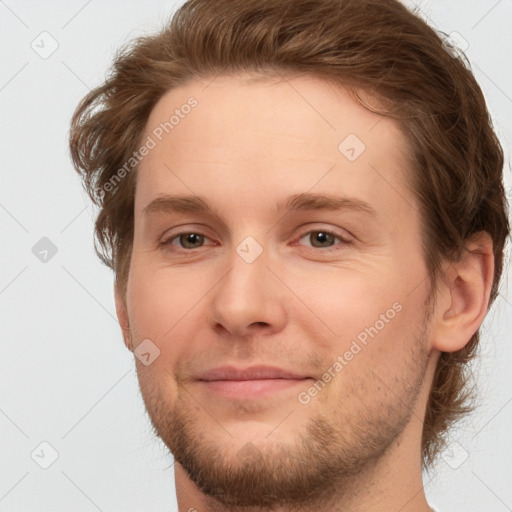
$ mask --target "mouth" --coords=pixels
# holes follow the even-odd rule
[[[229,398],[234,399],[250,399],[263,397],[286,391],[303,384],[311,377],[280,368],[265,366],[255,366],[243,369],[225,366],[210,370],[201,375],[198,380],[209,392]]]
[[[294,387],[304,383],[305,379],[256,379],[252,380],[227,380],[201,381],[209,391],[231,398],[252,398],[266,396],[280,392]]]

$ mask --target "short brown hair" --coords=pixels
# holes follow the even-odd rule
[[[436,285],[441,261],[459,258],[470,236],[484,230],[492,237],[496,270],[489,303],[496,299],[503,263],[504,244],[510,230],[502,176],[503,152],[492,126],[483,95],[463,54],[457,58],[443,46],[443,37],[397,0],[190,0],[184,4],[158,34],[136,39],[117,54],[110,74],[102,85],[91,91],[77,107],[71,123],[70,146],[73,162],[91,198],[99,208],[95,229],[97,253],[104,263],[114,270],[117,284],[125,295],[133,241],[134,205],[136,170],[118,183],[114,194],[104,194],[106,185],[138,148],[150,112],[165,92],[193,79],[240,72],[254,72],[268,76],[284,73],[307,73],[317,75],[345,87],[366,108],[396,120],[407,138],[413,159],[409,180],[421,209],[423,248],[431,284]],[[454,421],[474,408],[469,402],[467,363],[474,357],[479,338],[478,330],[463,349],[453,353],[443,352],[438,362],[426,411],[422,442],[423,465],[431,465],[445,443],[445,434]],[[378,100],[379,109],[373,109],[360,98],[360,92]]]

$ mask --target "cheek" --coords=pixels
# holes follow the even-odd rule
[[[363,272],[337,270],[322,280],[322,271],[316,274],[306,273],[307,279],[297,280],[294,291],[310,308],[305,315],[303,309],[292,312],[293,320],[321,352],[327,368],[335,363],[340,355],[344,373],[349,373],[370,367],[376,370],[382,367],[385,374],[388,368],[392,371],[400,363],[410,359],[411,350],[423,321],[425,313],[424,301],[426,292],[426,280],[411,293],[411,275],[407,276],[398,266],[389,266],[385,269],[381,268],[367,269]]]
[[[300,279],[296,275],[288,278],[287,282],[291,283],[290,287],[298,299],[297,304],[302,303],[308,308],[307,318],[308,322],[314,321],[316,330],[321,323],[327,336],[329,331],[333,340],[338,343],[334,336],[346,338],[350,336],[355,336],[369,326],[380,320],[381,316],[388,314],[385,319],[394,319],[398,310],[405,299],[405,295],[401,289],[399,273],[389,268],[375,268],[368,269],[349,269],[339,268],[326,270],[322,268],[305,271]],[[306,325],[302,308],[296,310],[296,321]]]
[[[155,268],[155,263],[144,259],[135,255],[131,269],[127,292],[128,298],[128,309],[132,331],[136,334],[137,340],[148,338],[158,342],[171,336],[173,331],[179,328],[182,321],[186,319],[204,293],[194,273],[185,269],[175,270]]]
[[[422,349],[421,315],[416,307],[395,302],[388,308],[386,302],[382,308],[376,301],[371,303],[367,301],[362,307],[354,308],[348,303],[344,312],[338,316],[337,330],[338,336],[332,339],[331,345],[323,347],[324,357],[324,374],[319,378],[328,385],[316,384],[319,391],[311,390],[311,407],[319,412],[329,407],[333,413],[345,418],[352,414],[360,415],[362,410],[371,415],[377,405],[391,411],[397,396],[402,396],[408,386],[413,386],[426,354]],[[332,408],[334,403],[341,403],[339,411]]]
[[[186,330],[190,328],[193,317],[197,312],[194,306],[198,301],[199,291],[183,276],[169,272],[154,270],[154,265],[143,263],[135,257],[128,284],[128,312],[130,319],[130,325],[135,347],[148,338],[159,349],[159,355],[147,366],[137,359],[136,361],[138,378],[144,399],[150,401],[148,409],[154,411],[162,408],[160,401],[164,400],[170,408],[179,394],[178,384],[175,373],[176,362],[182,357],[193,357],[187,353],[191,333]]]

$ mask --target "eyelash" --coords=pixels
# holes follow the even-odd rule
[[[310,235],[313,233],[321,233],[332,236],[340,242],[343,246],[351,245],[351,241],[344,237],[338,234],[334,231],[327,229],[315,229],[304,232],[298,239],[299,241],[306,236]],[[340,247],[336,247],[336,243],[334,246],[324,247],[325,248],[320,247],[306,246],[310,249],[315,250],[319,250],[323,252],[329,252],[336,251],[341,249]]]
[[[335,232],[328,229],[316,229],[304,232],[297,240],[303,239],[304,237],[313,233],[321,233],[332,236],[344,245],[350,245],[353,243]],[[197,231],[182,231],[163,241],[159,245],[166,247],[171,246],[173,241],[180,238],[182,235],[193,234],[201,236],[208,240],[207,236]],[[324,252],[328,252],[340,250],[334,246],[326,247],[325,248],[319,247],[308,246],[309,249],[318,250]],[[203,246],[191,249],[181,248],[183,247],[172,249],[178,252],[191,252],[196,249],[200,249],[205,246]]]

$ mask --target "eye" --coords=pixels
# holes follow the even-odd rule
[[[329,250],[335,245],[335,241],[338,240],[344,245],[347,245],[351,243],[348,239],[330,230],[319,229],[317,230],[311,230],[303,234],[299,239],[299,241],[305,238],[311,242],[313,248],[323,248]]]
[[[318,229],[316,230],[311,230],[303,234],[298,240],[300,241],[306,238],[311,243],[310,247],[317,249],[324,249],[324,252],[338,249],[335,247],[337,239],[343,245],[349,245],[351,241],[337,233],[327,229]],[[166,247],[172,246],[179,250],[185,251],[189,250],[198,249],[204,246],[206,240],[210,239],[199,232],[191,232],[182,232],[174,235],[161,242],[160,245]],[[209,245],[216,245],[214,243]]]
[[[197,232],[183,232],[175,235],[161,242],[161,245],[166,246],[177,246],[173,242],[177,241],[178,245],[178,249],[186,250],[189,249],[195,249],[199,248],[203,245],[204,241],[209,239],[204,235]]]

